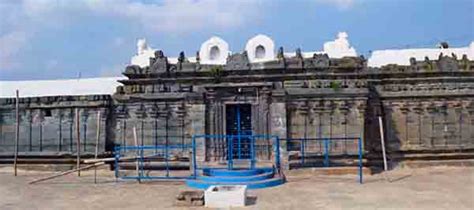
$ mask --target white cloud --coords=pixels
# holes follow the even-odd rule
[[[122,47],[125,43],[125,42],[124,38],[120,37],[115,37],[113,40],[113,46],[116,47]]]
[[[87,0],[87,4],[90,9],[100,14],[129,18],[135,21],[144,27],[153,31],[168,32],[183,32],[213,28],[231,28],[243,25],[243,24],[256,18],[259,14],[258,5],[263,1],[229,0],[164,0],[157,3],[144,3],[135,1],[123,0]]]
[[[328,4],[332,4],[336,6],[341,9],[347,9],[351,7],[355,2],[355,0],[315,0],[318,2]]]
[[[18,59],[14,59],[19,52],[27,45],[29,37],[28,34],[21,30],[16,30],[18,31],[13,31],[0,36],[0,69],[11,69],[18,68],[21,64]]]
[[[246,0],[175,0],[149,1],[143,2],[135,0],[84,0],[80,1],[64,0],[35,0],[11,1],[5,0],[0,3],[0,71],[11,70],[20,67],[22,50],[27,47],[35,33],[54,28],[68,27],[85,16],[92,15],[115,18],[126,19],[132,23],[152,32],[179,33],[208,30],[234,28],[242,26],[258,17],[261,12],[258,6],[263,0],[250,1]],[[123,40],[119,39],[113,40],[114,44],[119,45],[123,44]]]

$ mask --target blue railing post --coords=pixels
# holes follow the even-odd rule
[[[303,165],[305,161],[305,153],[304,149],[305,151],[304,145],[304,141],[307,139],[299,139],[301,140],[300,145],[301,162],[302,166]]]
[[[280,146],[279,142],[280,142],[279,136],[275,136],[275,142],[276,140],[275,147],[276,153],[275,157],[276,167],[278,172],[280,172],[281,168],[280,161]]]
[[[196,138],[193,134],[192,141],[192,151],[193,155],[192,153],[193,169],[193,178],[196,178],[197,176],[196,156]]]
[[[362,155],[362,143],[361,138],[358,138],[358,148],[359,152],[358,150],[359,166],[359,183],[362,184],[363,182],[363,173],[362,168],[363,170]]]
[[[326,138],[324,140],[325,153],[324,151],[324,165],[325,167],[329,167],[329,140],[330,139]]]
[[[238,149],[237,151],[238,155],[238,159],[241,159],[241,128],[240,110],[240,105],[237,105],[236,108],[236,114],[237,120],[236,118],[237,124],[237,135],[238,140],[237,145]]]
[[[169,164],[168,160],[169,154],[169,148],[168,150],[169,144],[166,144],[165,147],[165,154],[166,170],[166,177],[169,177]]]
[[[227,140],[228,150],[228,170],[232,170],[233,166],[232,167],[233,161],[232,162],[233,156],[233,143],[234,137],[231,135],[227,135],[225,136]]]
[[[115,170],[114,168],[115,173],[115,177],[116,179],[119,178],[118,169],[119,168],[118,164],[120,156],[120,148],[117,146],[114,147],[115,157],[114,164],[115,168],[114,166]]]
[[[250,151],[251,149],[250,153],[252,154],[250,154],[251,158],[251,164],[250,168],[253,169],[255,168],[255,150],[254,152],[255,148],[255,138],[252,134],[252,137],[250,137],[250,148],[251,146]]]
[[[139,178],[138,180],[140,181],[142,177],[143,179],[144,175],[144,150],[143,145],[138,147],[140,148],[140,163],[140,165],[139,163],[140,169],[139,174]]]
[[[228,169],[232,170],[233,168],[233,160],[234,156],[233,152],[234,148],[233,145],[234,147],[233,141],[234,141],[233,137],[229,138],[231,139],[230,144],[230,153],[229,166],[230,168]]]

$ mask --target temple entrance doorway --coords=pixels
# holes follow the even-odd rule
[[[251,159],[251,146],[252,124],[251,118],[252,120],[251,104],[227,104],[226,107],[226,135],[230,135],[229,141],[231,141],[228,145],[228,154],[232,154],[232,159]]]

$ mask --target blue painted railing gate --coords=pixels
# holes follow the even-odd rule
[[[354,157],[357,159],[357,163],[359,178],[358,182],[362,183],[363,179],[363,160],[362,139],[358,137],[346,137],[342,138],[291,138],[285,139],[288,152],[294,151],[299,152],[299,166],[309,165],[316,167],[329,167],[333,165],[337,165],[337,163],[332,163],[330,159],[341,158],[350,158]],[[321,162],[313,160],[318,160],[322,158]],[[313,163],[308,163],[311,159]]]
[[[173,145],[155,145],[133,146],[117,146],[114,148],[115,162],[115,177],[123,179],[135,179],[139,180],[156,179],[185,179],[192,178],[189,168],[193,149],[191,144],[177,144]],[[183,157],[188,157],[184,160],[177,160],[176,156]]]
[[[194,135],[192,138],[192,144],[160,145],[128,146],[117,146],[114,148],[115,160],[115,178],[144,180],[151,179],[187,179],[196,177],[201,170],[212,168],[222,168],[222,165],[216,166],[214,161],[197,161],[198,150],[203,149],[210,149],[197,146],[203,144],[211,139],[219,139],[225,141],[227,144],[225,155],[225,168],[232,170],[245,168],[252,169],[260,167],[265,168],[272,167],[276,172],[280,172],[280,158],[279,145],[280,141],[277,136],[257,135]],[[235,148],[234,140],[248,139],[247,146],[249,150],[248,158],[242,158],[238,153],[239,147]],[[182,154],[184,153],[188,154],[188,161],[176,161],[173,157],[177,154]],[[247,161],[246,165],[235,165],[235,161]],[[181,170],[176,170],[177,166]]]
[[[192,139],[193,157],[193,175],[197,174],[199,170],[210,168],[222,167],[222,163],[220,166],[213,165],[214,161],[202,160],[204,161],[197,161],[198,148],[205,149],[209,149],[211,148],[199,147],[199,145],[206,144],[207,141],[222,141],[222,144],[227,145],[223,149],[223,154],[220,153],[225,163],[225,167],[229,170],[240,169],[254,169],[258,167],[272,167],[279,171],[280,169],[280,153],[279,149],[280,141],[278,136],[260,135],[194,135]],[[244,159],[241,151],[241,147],[248,147],[249,155],[246,154]],[[235,165],[236,161],[241,163],[242,161],[247,163]],[[243,143],[242,139],[247,139],[246,143]],[[235,144],[236,139],[239,143]],[[205,154],[205,151],[200,152]]]

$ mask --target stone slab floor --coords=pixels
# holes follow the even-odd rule
[[[464,167],[431,167],[414,169],[396,169],[384,175],[366,176],[363,186],[356,182],[357,177],[352,175],[336,176],[312,175],[304,173],[288,177],[288,182],[282,186],[267,189],[250,191],[250,195],[257,196],[255,203],[243,209],[375,209],[474,209],[474,168]],[[116,183],[111,171],[99,170],[98,184],[93,183],[93,171],[83,172],[80,178],[74,174],[32,185],[27,182],[52,173],[50,172],[19,171],[19,177],[13,177],[11,167],[2,167],[0,171],[0,209],[137,209],[186,209],[186,207],[175,206],[174,200],[179,191],[188,188],[179,182],[150,182],[139,184],[133,181],[123,181]]]

